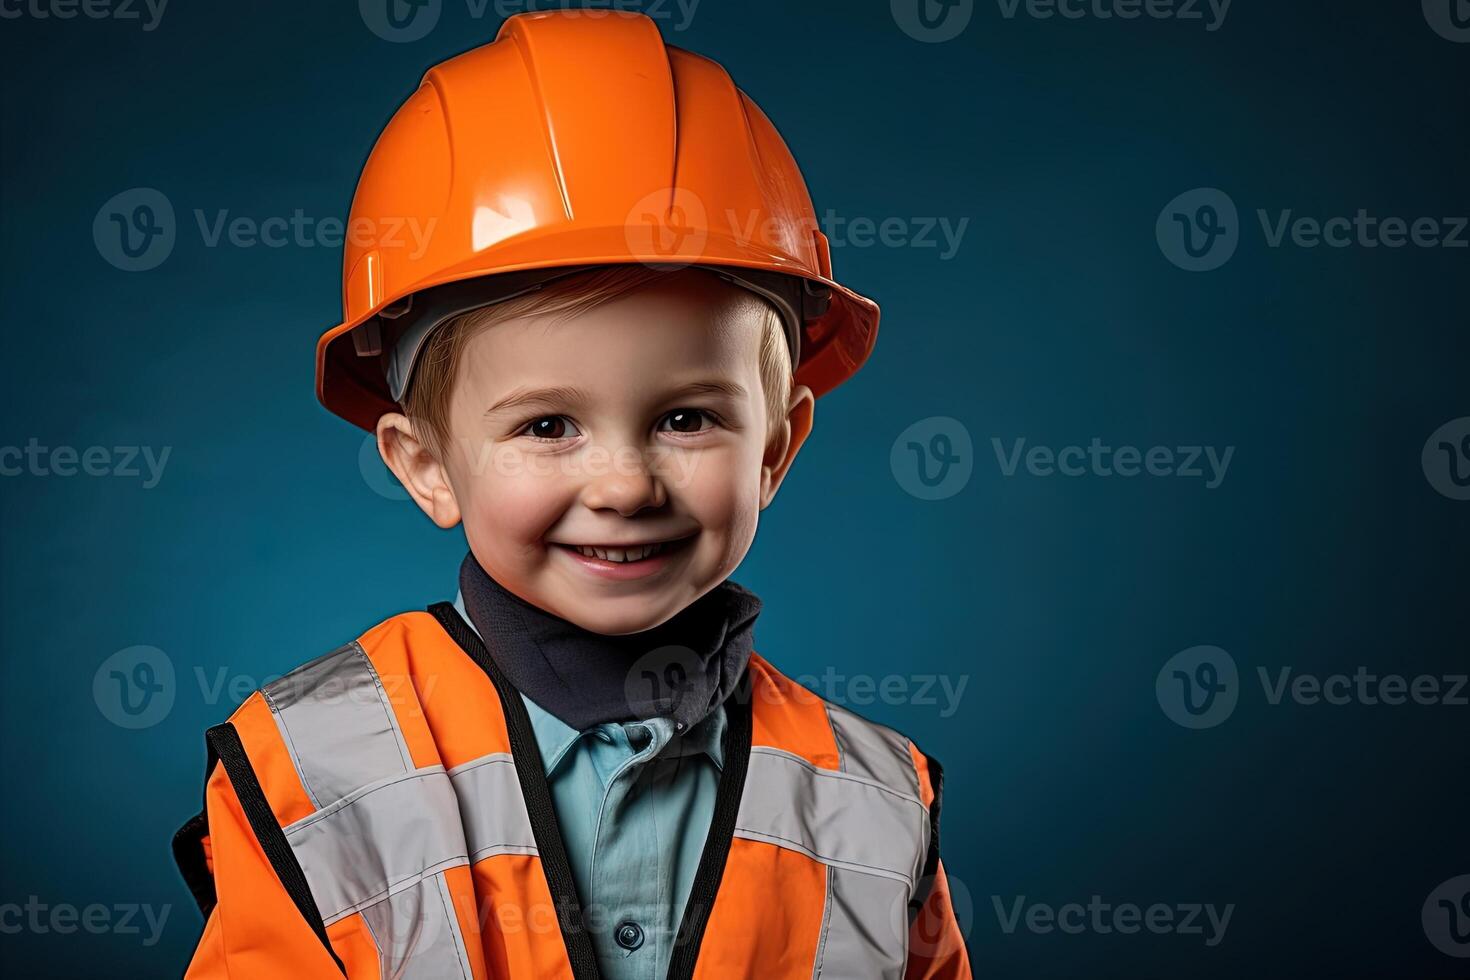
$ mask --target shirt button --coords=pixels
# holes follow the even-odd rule
[[[643,931],[639,925],[630,921],[626,921],[616,926],[615,940],[620,947],[630,951],[636,950],[643,944],[644,936]]]
[[[594,730],[593,734],[596,739],[606,744],[610,744],[614,741],[612,735],[603,728],[598,728]]]

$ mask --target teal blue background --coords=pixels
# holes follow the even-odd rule
[[[757,647],[789,673],[968,678],[957,713],[914,702],[852,706],[907,733],[945,764],[944,856],[971,906],[969,942],[978,973],[998,977],[1464,976],[1425,940],[1419,908],[1435,885],[1470,870],[1465,813],[1469,708],[1268,705],[1254,670],[1443,674],[1470,670],[1470,504],[1434,492],[1419,463],[1429,433],[1470,411],[1467,249],[1268,248],[1253,214],[1466,216],[1470,48],[1433,34],[1416,4],[1236,1],[1220,31],[1178,20],[1037,20],[981,2],[960,38],[929,46],[904,35],[884,3],[705,0],[672,42],[720,60],[780,127],[805,171],[820,213],[970,220],[960,250],[838,246],[837,275],[883,304],[876,355],[858,378],[819,403],[818,426],[735,578],[764,597]],[[0,933],[0,967],[23,976],[173,976],[182,972],[202,925],[168,853],[171,831],[199,807],[204,729],[226,718],[237,698],[207,696],[196,674],[254,686],[404,610],[452,597],[463,538],[435,530],[411,504],[380,495],[358,467],[364,436],[319,408],[312,392],[313,341],[340,311],[337,249],[203,247],[192,214],[342,216],[371,141],[429,64],[492,39],[500,21],[448,0],[439,27],[418,43],[389,44],[367,30],[353,2],[223,4],[173,0],[153,32],[119,20],[0,21],[0,287],[3,291],[3,445],[172,447],[163,479],[16,476],[0,479],[0,740],[7,764],[0,814],[0,902],[172,906],[159,943],[122,933]],[[1235,445],[1227,480],[1004,477],[990,444],[1025,437],[1029,444]],[[1110,902],[1236,904],[1224,942],[1208,949],[1200,936],[1006,933],[992,902],[1085,903],[1095,893]],[[1184,273],[1161,255],[1153,225],[1166,201],[1202,185],[1223,188],[1241,209],[1244,237],[1233,260],[1211,273]],[[1246,680],[1238,709],[1218,728],[1190,732],[1164,717],[1153,680],[1170,655],[1201,643],[1230,650]],[[104,262],[92,240],[93,217],[113,194],[141,185],[163,191],[179,214],[178,246],[158,269],[127,274]],[[933,415],[959,419],[974,441],[973,476],[957,495],[929,502],[906,493],[889,467],[890,446],[908,425]],[[153,727],[130,732],[107,721],[91,692],[101,662],[134,644],[160,648],[177,670],[173,710]]]

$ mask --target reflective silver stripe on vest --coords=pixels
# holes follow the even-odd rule
[[[918,774],[909,751],[909,742],[904,736],[889,728],[866,720],[838,705],[827,703],[829,720],[839,752],[839,770],[868,777],[893,788],[904,788],[915,797],[919,797]]]
[[[307,878],[324,921],[329,924],[375,904],[444,869],[469,863],[454,790],[443,767],[435,765],[362,788],[337,802],[284,828],[289,843]]]
[[[319,808],[335,802],[357,788],[413,769],[410,752],[375,669],[359,644],[353,643],[308,663],[261,689],[310,800]]]
[[[414,770],[410,751],[375,668],[359,644],[350,644],[306,664],[261,690],[306,793],[318,810],[283,829],[326,925],[360,912],[378,950],[380,976],[409,980],[470,979],[470,961],[443,871],[470,863],[457,800],[449,774],[439,765]]]
[[[456,795],[460,802],[465,840],[468,846],[469,864],[499,854],[539,854],[512,757],[509,753],[494,753],[456,767],[448,773]]]
[[[737,820],[736,836],[759,840],[802,853],[826,865],[826,893],[820,936],[812,967],[813,980],[901,979],[908,955],[908,904],[924,867],[930,829],[928,809],[921,803],[918,773],[906,737],[830,703],[826,711],[839,754],[838,770],[825,769],[787,751],[767,746],[752,746],[746,786]]]
[[[382,902],[364,911],[363,915],[380,951],[381,960],[380,975],[386,978],[408,977],[429,980],[471,980],[472,970],[453,911],[448,886],[441,874],[420,881],[412,888],[397,895],[392,901]],[[445,924],[452,924],[453,928],[445,929]]]
[[[827,870],[827,897],[821,936],[813,968],[813,980],[852,980],[872,978],[900,980],[906,967],[909,887],[902,883],[829,866]]]
[[[795,850],[828,865],[899,881],[912,888],[921,872],[927,840],[928,813],[917,797],[895,790],[865,776],[818,768],[797,755],[767,746],[753,746],[736,825],[736,836],[764,841]]]

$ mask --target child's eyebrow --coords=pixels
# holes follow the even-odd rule
[[[715,379],[695,382],[680,386],[667,393],[666,398],[674,398],[696,394],[722,394],[734,399],[742,399],[746,394],[746,389],[738,383]]]
[[[515,390],[490,406],[484,414],[488,416],[503,411],[531,406],[554,407],[571,403],[580,403],[588,400],[586,393],[579,388],[567,386],[554,386],[542,388]]]

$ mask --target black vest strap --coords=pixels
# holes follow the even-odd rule
[[[332,948],[322,918],[301,868],[265,796],[234,725],[227,722],[207,730],[206,736],[211,758],[222,764],[249,823],[281,884],[342,974],[346,976],[345,966]]]
[[[596,957],[563,843],[543,765],[528,714],[519,693],[488,654],[478,635],[451,603],[438,603],[428,609],[453,639],[488,675],[500,696],[515,765],[545,876],[554,902],[575,980],[601,980]],[[752,726],[749,669],[726,702],[727,719],[723,766],[709,832],[677,934],[668,974],[669,980],[687,980],[692,976],[707,922],[728,856],[750,756]]]

